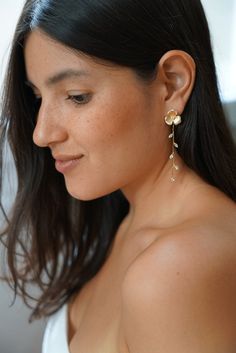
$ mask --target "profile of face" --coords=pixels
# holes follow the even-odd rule
[[[68,191],[73,197],[83,200],[90,200],[133,185],[136,187],[158,171],[163,163],[168,157],[170,147],[167,143],[166,135],[168,132],[163,120],[166,111],[163,102],[162,88],[158,86],[158,80],[150,84],[143,82],[131,69],[114,65],[104,65],[83,54],[73,52],[61,43],[54,41],[45,34],[35,29],[28,37],[25,44],[24,52],[27,80],[40,102],[37,120],[33,135],[33,142],[40,147],[49,147],[56,162],[56,168],[63,173]]]

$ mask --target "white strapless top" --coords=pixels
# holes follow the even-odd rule
[[[54,314],[50,317],[47,323],[44,334],[42,348],[42,353],[69,353],[68,341],[67,336],[68,338],[68,325],[67,321],[68,305],[66,304]]]

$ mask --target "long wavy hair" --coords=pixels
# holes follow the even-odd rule
[[[41,292],[32,308],[30,320],[54,313],[58,309],[89,280],[97,273],[106,259],[111,249],[116,231],[129,210],[129,204],[120,190],[115,190],[111,194],[89,201],[83,201],[75,199],[69,195],[66,189],[63,176],[56,172],[49,148],[42,149],[33,144],[32,136],[39,107],[30,88],[25,85],[26,75],[23,51],[25,41],[29,33],[35,29],[39,29],[55,40],[74,50],[111,64],[131,68],[146,84],[156,76],[158,60],[169,50],[177,49],[185,51],[191,55],[195,61],[197,70],[196,81],[190,98],[183,113],[183,122],[176,131],[176,138],[179,142],[179,154],[186,164],[208,183],[215,186],[232,199],[236,201],[236,147],[223,111],[218,91],[216,74],[207,22],[200,0],[124,0],[27,0],[16,27],[3,89],[1,123],[1,152],[7,140],[12,152],[17,172],[17,193],[10,214],[6,215],[2,206],[2,211],[6,217],[5,226],[1,233],[0,238],[6,247],[9,272],[8,281],[16,294],[21,294],[27,304],[32,296],[29,289],[32,284],[38,285]],[[1,180],[3,157],[1,156]]]

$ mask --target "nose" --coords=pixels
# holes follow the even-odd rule
[[[33,141],[37,146],[42,147],[48,147],[54,143],[61,142],[67,139],[67,133],[60,120],[62,121],[60,111],[55,107],[50,106],[50,104],[45,104],[41,103],[37,116],[36,126],[35,126],[33,134]]]

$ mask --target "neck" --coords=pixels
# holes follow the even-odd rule
[[[205,185],[205,182],[186,166],[180,157],[176,154],[176,162],[179,167],[179,171],[176,174],[176,181],[174,182],[170,181],[171,175],[171,165],[168,160],[159,170],[153,170],[147,177],[147,175],[122,189],[124,195],[130,204],[129,214],[127,215],[126,220],[130,227],[135,228],[145,227],[151,226],[163,228],[173,226],[179,222],[184,216],[187,201],[191,192],[201,185]],[[190,207],[187,208],[188,215],[190,210]],[[195,204],[191,203],[191,207]]]

